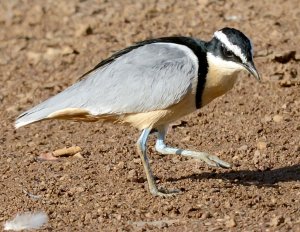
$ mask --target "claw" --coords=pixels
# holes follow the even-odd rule
[[[209,165],[214,167],[231,168],[231,164],[228,163],[222,160],[217,156],[215,155],[211,155],[207,153],[201,152],[193,152],[192,157],[203,161]]]
[[[208,153],[208,159],[209,159],[215,163],[216,165],[216,166],[224,168],[231,168],[232,166],[232,165],[220,159],[218,156],[214,155],[209,155]]]

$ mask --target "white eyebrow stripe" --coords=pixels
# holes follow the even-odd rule
[[[247,63],[247,59],[245,55],[243,54],[241,50],[238,46],[231,43],[228,39],[226,35],[221,31],[216,31],[214,34],[214,36],[218,39],[225,45],[227,49],[231,51],[242,60],[243,63]]]

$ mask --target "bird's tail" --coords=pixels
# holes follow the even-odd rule
[[[49,114],[52,114],[50,113],[54,110],[48,108],[44,108],[39,105],[38,105],[33,108],[19,115],[15,122],[15,127],[16,129],[29,124],[47,119]]]
[[[85,107],[86,103],[88,100],[89,95],[86,94],[78,97],[78,85],[82,84],[82,82],[79,82],[68,88],[62,92],[54,96],[23,113],[16,119],[15,124],[15,128],[17,128],[36,122],[49,119],[61,119],[74,120],[95,121],[96,119],[94,115]]]

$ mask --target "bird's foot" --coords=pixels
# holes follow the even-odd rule
[[[217,167],[228,168],[232,167],[230,166],[232,165],[220,159],[218,156],[209,154],[204,152],[193,152],[193,153],[192,157],[203,161],[209,165],[212,166]]]
[[[162,197],[171,197],[176,196],[176,195],[181,193],[181,191],[177,189],[168,189],[162,188],[156,189],[158,188],[153,188],[149,191],[153,194],[151,195]]]

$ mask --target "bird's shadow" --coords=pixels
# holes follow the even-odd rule
[[[186,176],[183,176],[179,178],[169,178],[168,181],[174,182],[186,179],[196,180],[209,179],[221,179],[226,180],[233,183],[247,186],[251,185],[271,187],[276,187],[279,182],[300,181],[300,165],[292,165],[294,166],[289,166],[281,168],[271,170],[261,171],[257,170],[253,171],[247,170],[232,170],[218,173],[214,172],[205,172],[198,174],[194,174]]]

